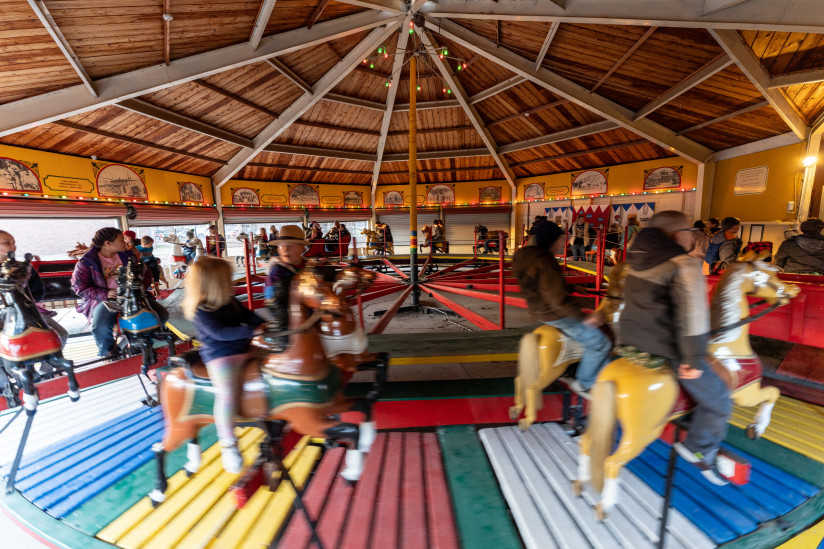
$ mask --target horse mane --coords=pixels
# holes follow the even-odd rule
[[[712,329],[716,329],[722,326],[729,326],[740,321],[740,314],[739,302],[743,298],[742,286],[744,282],[744,276],[752,267],[750,260],[731,264],[724,272],[712,294],[710,308]],[[737,329],[728,332],[738,338]]]

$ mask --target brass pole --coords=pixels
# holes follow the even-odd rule
[[[416,57],[414,53],[410,59],[409,68],[410,77],[409,84],[409,159],[410,225],[410,282],[414,288],[412,295],[412,307],[420,307],[420,291],[417,286],[417,253],[418,249],[417,236],[417,163],[416,136],[416,93],[417,89],[416,76]]]

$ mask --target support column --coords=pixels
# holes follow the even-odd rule
[[[813,133],[807,139],[804,156],[804,161],[809,158],[814,160],[811,165],[805,166],[804,173],[799,200],[797,207],[798,216],[797,220],[799,223],[804,221],[811,216],[815,216],[819,211],[812,211],[812,202],[813,190],[815,185],[817,166],[820,156],[821,133]]]
[[[420,306],[420,290],[417,285],[417,208],[417,161],[416,138],[416,93],[417,85],[416,80],[417,72],[415,55],[411,56],[409,64],[410,79],[409,84],[410,95],[409,104],[409,152],[410,218],[410,282],[413,287],[412,296],[412,306],[416,308]]]
[[[696,194],[695,219],[706,219],[711,216],[712,198],[714,187],[715,172],[716,164],[714,156],[708,162],[698,165],[698,171],[696,185]]]

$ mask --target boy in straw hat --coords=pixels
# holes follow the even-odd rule
[[[305,239],[304,231],[297,225],[284,225],[275,239],[268,243],[272,245],[277,245],[279,255],[269,261],[269,272],[266,278],[265,289],[266,306],[272,311],[274,317],[272,328],[275,332],[285,331],[288,326],[288,307],[290,283],[296,274],[306,265],[302,255],[308,243]],[[269,342],[283,348],[287,345],[287,337],[279,337]]]

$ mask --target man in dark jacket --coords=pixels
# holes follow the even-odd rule
[[[737,236],[740,230],[740,219],[733,217],[725,217],[721,222],[721,231],[716,232],[712,237],[705,256],[704,274],[710,274],[711,271],[719,269],[725,269],[728,264],[736,262],[741,250],[743,243],[741,239]]]
[[[723,485],[727,483],[715,468],[715,458],[720,444],[725,436],[731,405],[729,390],[721,379],[709,366],[706,360],[710,321],[706,282],[697,259],[686,254],[693,244],[690,221],[681,211],[663,211],[654,215],[646,228],[642,229],[628,253],[628,267],[624,283],[625,305],[619,323],[622,345],[618,349],[620,355],[625,350],[632,354],[639,351],[665,359],[676,372],[681,385],[696,403],[687,437],[683,443],[676,443],[676,449],[683,458],[699,467],[704,477],[715,485]]]
[[[556,328],[585,348],[577,370],[576,379],[570,385],[572,389],[586,397],[600,370],[606,365],[611,347],[611,342],[598,328],[604,321],[596,314],[585,317],[570,295],[555,255],[563,253],[565,239],[562,229],[553,223],[545,222],[535,228],[535,244],[523,247],[516,252],[513,259],[512,272],[518,279],[521,291],[527,302],[529,313],[533,318]]]
[[[781,244],[773,262],[786,273],[815,274],[824,274],[824,236],[821,231],[824,227],[824,221],[817,218],[809,218],[801,224],[802,234],[790,237]]]

